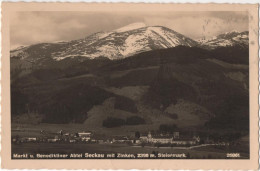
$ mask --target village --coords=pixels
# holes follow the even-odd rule
[[[189,146],[196,145],[201,143],[200,136],[181,136],[180,132],[174,132],[170,134],[157,133],[153,133],[149,132],[140,134],[142,133],[137,132],[132,136],[127,136],[117,135],[109,137],[98,136],[92,132],[88,131],[73,133],[64,132],[63,129],[55,133],[47,133],[41,129],[40,134],[42,136],[32,137],[24,137],[16,136],[12,137],[12,143],[18,144],[25,143],[85,143],[108,144],[120,144],[139,145],[143,146],[145,145],[178,146]]]

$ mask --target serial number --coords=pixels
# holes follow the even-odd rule
[[[227,153],[227,157],[232,158],[236,158],[240,157],[240,153]]]

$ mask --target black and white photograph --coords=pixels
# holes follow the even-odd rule
[[[10,90],[11,124],[11,160],[30,159],[129,159],[133,160],[152,159],[220,159],[233,160],[242,159],[249,160],[250,156],[249,53],[249,16],[247,11],[166,11],[154,12],[149,10],[139,11],[16,11],[9,19],[10,37]]]

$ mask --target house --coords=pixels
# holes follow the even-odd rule
[[[95,139],[91,139],[90,142],[93,143],[97,143],[99,141]]]
[[[90,132],[80,132],[78,133],[79,137],[88,137],[86,136],[90,137],[92,133]]]
[[[151,134],[151,132],[149,132],[146,137],[145,135],[140,136],[140,141],[143,142],[150,143],[155,144],[153,143],[168,144],[185,145],[194,145],[201,141],[200,140],[199,136],[194,136],[193,138],[189,137],[180,137],[180,136],[179,132],[174,132],[174,133],[170,135],[171,134],[162,135],[164,134]]]
[[[35,137],[28,137],[27,139],[26,137],[26,142],[36,142],[37,138]]]
[[[171,144],[182,145],[195,145],[196,143],[197,142],[193,139],[189,138],[180,138],[176,139],[173,139],[171,143]]]
[[[200,137],[198,136],[193,136],[192,138],[188,136],[188,137],[173,138],[172,144],[183,145],[194,145],[200,142]]]
[[[148,134],[144,134],[140,135],[140,138],[139,138],[141,142],[148,142]]]
[[[171,142],[173,138],[171,135],[164,135],[160,134],[156,135],[154,134],[152,135],[150,131],[148,134],[142,134],[139,139],[141,141],[139,142],[152,143],[160,143],[164,144],[171,143]]]
[[[90,141],[91,138],[89,137],[80,137],[81,141]]]
[[[138,144],[142,143],[141,142],[141,140],[137,139],[133,141],[133,143]]]
[[[68,137],[69,135],[70,137],[70,133],[66,132],[68,133],[64,133],[63,135]]]
[[[171,142],[173,138],[172,136],[168,135],[161,135],[163,134],[154,135],[156,134],[152,135],[151,132],[149,132],[147,136],[147,139],[149,143],[159,143],[164,144],[171,143]]]
[[[154,135],[150,138],[148,138],[148,142],[153,143],[155,143],[168,144],[172,142],[173,138],[174,137],[170,136],[165,135],[167,136],[158,135]]]
[[[77,141],[74,139],[70,139],[69,142],[71,143],[75,143]]]
[[[48,137],[47,142],[52,143],[56,142],[60,139],[54,138],[49,138]]]
[[[92,133],[90,132],[80,132],[78,133],[77,133],[81,140],[82,141],[90,141]]]
[[[53,136],[55,137],[49,137],[47,138],[47,142],[53,143],[56,142],[60,141],[60,137],[57,135]]]
[[[112,139],[112,143],[122,143],[127,142],[128,138],[124,136],[117,136]]]

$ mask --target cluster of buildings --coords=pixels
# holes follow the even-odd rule
[[[101,137],[93,136],[95,135],[91,132],[81,132],[70,134],[72,133],[65,133],[64,134],[62,130],[60,132],[51,134],[47,134],[43,132],[41,132],[42,136],[34,137],[26,137],[20,138],[16,137],[12,137],[12,142],[22,142],[20,143],[27,142],[45,142],[50,143],[63,142],[74,143],[78,142],[95,143],[103,144],[104,143],[120,143],[141,144],[143,143],[148,144],[165,144],[186,145],[194,145],[199,143],[200,142],[200,138],[199,136],[187,137],[181,137],[179,132],[175,132],[172,134],[153,134],[150,132],[147,134],[143,134],[139,136],[141,137],[129,136],[114,136],[110,138]]]
[[[47,133],[43,131],[39,132],[42,134],[40,136],[34,137],[16,137],[18,136],[12,137],[12,141],[13,143],[18,142],[22,143],[27,142],[46,142],[51,143],[62,142],[66,142],[73,143],[81,141],[82,142],[87,142],[91,141],[91,139],[92,133],[90,132],[69,133],[63,133],[62,129],[61,131],[60,131],[56,133]]]
[[[199,136],[187,137],[181,137],[179,132],[175,132],[172,134],[165,134],[167,135],[159,134],[151,134],[151,132],[149,132],[146,136],[145,134],[140,136],[140,141],[143,142],[155,144],[157,143],[164,144],[168,144],[185,145],[194,145],[200,142],[200,138]]]

